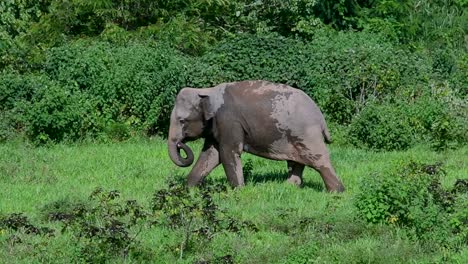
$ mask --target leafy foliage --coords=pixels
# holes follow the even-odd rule
[[[262,79],[288,84],[303,90],[317,102],[329,120],[345,126],[351,124],[352,137],[362,144],[364,135],[371,135],[367,145],[373,148],[388,149],[406,148],[423,138],[430,141],[435,149],[442,150],[466,141],[466,121],[466,99],[467,59],[465,43],[467,14],[465,0],[397,0],[356,1],[350,0],[189,0],[152,1],[148,0],[100,0],[96,1],[74,0],[9,0],[0,2],[0,140],[4,141],[24,132],[34,142],[77,140],[88,137],[124,140],[137,132],[149,134],[166,134],[169,114],[175,94],[182,86],[207,87],[223,82],[250,79]],[[450,106],[448,110],[436,110],[440,117],[434,118],[433,106],[425,114],[416,109],[410,117],[397,120],[396,115],[419,108],[401,106],[423,94],[435,94],[433,90],[450,94],[436,97],[439,102]],[[390,130],[391,126],[371,126],[379,131],[357,132],[366,123],[365,118],[387,119],[403,126],[400,132]],[[382,133],[388,133],[392,139],[379,143]],[[389,98],[397,98],[395,111],[390,105]],[[377,110],[382,102],[389,110]],[[381,113],[370,114],[369,107]],[[416,132],[415,139],[405,135]]]
[[[191,75],[193,86],[198,87],[211,86],[215,83],[230,81],[242,80],[263,79],[293,85],[298,82],[301,74],[303,62],[301,54],[304,50],[302,41],[288,39],[275,34],[259,35],[253,35],[245,34],[222,42],[217,46],[207,52],[201,59],[201,67],[196,69]]]
[[[400,1],[392,0],[388,1],[380,0],[371,2],[366,6],[361,6],[358,18],[357,18],[359,26],[368,30],[376,32],[383,32],[388,36],[404,43],[416,42],[422,40],[426,41],[430,45],[454,45],[459,47],[463,45],[463,33],[466,29],[466,1],[450,0],[433,0],[421,2],[414,0],[408,0]]]
[[[42,89],[47,89],[51,83],[47,77],[43,75],[23,75],[23,76],[5,72],[0,74],[0,116],[2,121],[0,135],[0,141],[14,137],[13,133],[20,133],[31,128],[28,121],[29,114],[32,113],[30,108],[31,102],[38,92]]]
[[[119,201],[120,193],[117,191],[105,191],[98,187],[90,196],[91,205],[86,206],[82,204],[78,204],[72,207],[70,211],[61,212],[60,210],[54,210],[48,213],[48,219],[55,221],[59,221],[63,223],[62,233],[70,229],[76,239],[75,241],[80,249],[80,253],[79,258],[87,262],[104,262],[116,255],[126,258],[130,251],[139,251],[136,247],[139,242],[135,239],[141,231],[141,222],[146,220],[147,214],[143,207],[138,204],[135,200]]]
[[[107,121],[112,120],[128,124],[146,130],[154,130],[162,129],[167,126],[169,113],[173,103],[172,99],[178,90],[184,86],[184,70],[187,65],[184,59],[171,49],[160,46],[148,46],[137,43],[131,43],[125,46],[119,47],[112,46],[107,43],[93,43],[90,48],[87,43],[79,42],[69,47],[65,47],[52,50],[45,66],[47,72],[61,83],[77,89],[90,96],[95,108],[95,114]]]
[[[152,202],[152,206],[153,214],[160,218],[159,223],[166,225],[174,229],[182,230],[183,238],[177,250],[182,258],[185,252],[193,249],[196,245],[201,246],[208,241],[212,240],[219,232],[239,232],[244,229],[257,230],[257,227],[253,223],[245,221],[240,221],[225,215],[215,202],[215,195],[223,194],[227,190],[225,185],[203,185],[199,188],[195,189],[190,189],[186,186],[175,182],[169,183],[169,188],[160,190],[155,193]]]
[[[302,41],[290,39],[274,34],[252,35],[242,35],[224,41],[201,57],[200,68],[194,68],[190,76],[192,85],[196,87],[211,86],[221,82],[251,79],[266,79],[274,82],[285,83],[301,89],[310,95],[321,105],[323,110],[332,120],[345,125],[350,122],[353,115],[359,112],[370,100],[394,94],[398,89],[406,89],[411,86],[418,87],[425,84],[430,71],[430,62],[422,60],[418,56],[409,54],[395,47],[390,43],[374,35],[363,33],[343,33],[337,34],[326,30],[316,31],[314,39],[306,44]]]
[[[21,213],[14,213],[9,215],[1,217],[0,220],[0,230],[7,229],[18,232],[21,231],[27,234],[34,235],[44,235],[53,236],[55,231],[47,227],[39,227],[32,224],[28,218],[28,217]]]
[[[412,145],[413,141],[415,141],[414,135],[414,131],[408,119],[404,118],[407,109],[403,105],[397,106],[388,104],[386,105],[377,105],[369,106],[360,113],[351,125],[349,135],[354,145],[363,145],[369,148],[386,150],[405,149]]]
[[[463,241],[463,233],[456,229],[457,224],[450,226],[450,222],[457,223],[460,211],[454,215],[455,209],[463,200],[465,194],[458,192],[456,186],[450,190],[443,189],[440,181],[445,173],[440,163],[432,164],[426,164],[410,162],[403,165],[394,172],[387,175],[374,175],[363,180],[360,191],[356,197],[355,203],[361,217],[370,223],[382,223],[396,225],[410,229],[420,238],[445,244],[451,242],[444,239],[451,232],[462,234],[459,241]]]
[[[37,1],[33,0],[9,0],[0,2],[0,70],[11,66],[16,67],[28,67],[28,58],[31,54],[28,50],[29,47],[26,43],[25,39],[27,38],[32,26],[39,21],[43,14],[47,13],[47,7],[51,1],[49,0],[41,0]]]
[[[96,188],[90,195],[88,200],[62,199],[46,205],[40,210],[44,220],[61,224],[61,235],[72,235],[72,242],[78,250],[74,256],[74,261],[87,262],[106,262],[118,259],[127,259],[138,260],[142,258],[148,258],[151,253],[140,245],[139,238],[144,230],[148,230],[156,226],[182,234],[177,244],[170,248],[182,260],[183,255],[207,244],[217,236],[223,235],[228,232],[238,234],[245,230],[256,232],[258,229],[256,225],[249,221],[238,220],[219,207],[216,201],[218,195],[227,195],[226,185],[204,185],[199,188],[188,188],[180,183],[173,181],[168,186],[155,192],[149,207],[142,206],[135,200],[123,200],[119,191],[107,191],[101,188]],[[39,227],[32,224],[24,214],[19,213],[0,217],[0,235],[5,230],[12,232],[11,239],[16,243],[23,243],[21,237],[15,235],[19,232],[30,235],[54,236],[56,230],[46,227]],[[233,263],[233,258],[230,254],[211,258],[213,262]]]
[[[424,85],[427,81],[429,71],[429,62],[415,54],[410,54],[382,38],[378,35],[365,33],[338,33],[323,31],[307,44],[307,48],[303,53],[306,61],[303,67],[305,74],[298,86],[302,88],[317,101],[323,110],[332,120],[342,124],[349,124],[353,116],[360,112],[368,103],[376,99],[382,99],[394,94],[401,90],[416,89]]]
[[[432,142],[432,146],[437,150],[442,150],[450,147],[450,142],[456,142],[464,137],[461,133],[466,123],[454,116],[452,112],[447,109],[447,105],[440,100],[426,96],[416,98],[414,101],[409,101],[398,99],[392,102],[374,103],[369,105],[360,113],[356,116],[351,124],[348,137],[352,143],[358,146],[362,145],[373,149],[392,150],[405,149],[411,146],[416,142]]]
[[[50,86],[46,86],[37,92],[31,102],[24,105],[26,116],[26,120],[28,127],[26,132],[28,137],[39,143],[45,143],[50,140],[57,142],[68,138],[73,140],[82,138],[85,133],[84,125],[86,127],[84,116],[91,112],[89,106],[80,93],[74,93],[59,86],[55,83],[51,83]]]

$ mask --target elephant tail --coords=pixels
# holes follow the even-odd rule
[[[328,144],[332,143],[332,139],[327,126],[325,122],[323,123],[322,132],[323,136],[326,143]]]

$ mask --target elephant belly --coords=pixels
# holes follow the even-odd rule
[[[253,144],[247,144],[249,143],[244,144],[243,150],[248,153],[262,157],[274,160],[297,160],[297,151],[295,147],[289,142],[285,139],[281,139],[273,142],[270,146],[261,146]]]

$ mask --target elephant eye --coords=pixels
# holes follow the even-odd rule
[[[186,122],[186,120],[185,119],[181,119],[178,121],[182,124],[185,124]]]

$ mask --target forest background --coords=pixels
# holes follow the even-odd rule
[[[37,143],[128,137],[135,133],[150,135],[166,134],[169,114],[176,93],[183,87],[208,87],[224,82],[251,79],[262,79],[291,85],[305,91],[319,104],[329,122],[340,127],[346,142],[375,149],[404,149],[422,142],[430,142],[437,149],[443,149],[460,142],[466,142],[466,107],[468,63],[467,54],[467,0],[386,0],[366,1],[344,0],[239,1],[219,0],[185,0],[163,1],[137,0],[4,0],[0,5],[0,141],[22,134],[31,141]]]

